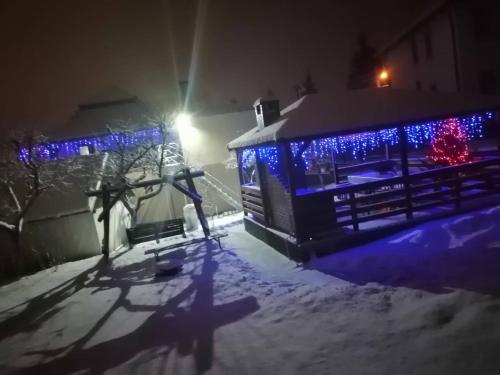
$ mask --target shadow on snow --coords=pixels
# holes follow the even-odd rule
[[[399,233],[386,239],[317,259],[311,262],[308,267],[360,285],[372,282],[393,286],[400,286],[440,293],[450,292],[454,289],[462,289],[500,297],[500,206],[463,215],[430,222]]]
[[[71,296],[84,288],[92,288],[94,293],[115,288],[119,289],[119,296],[108,310],[87,333],[68,346],[55,349],[29,352],[24,355],[42,355],[41,363],[21,370],[27,374],[59,374],[86,371],[93,373],[101,373],[129,361],[138,355],[141,362],[160,355],[165,358],[174,348],[180,356],[193,356],[197,372],[205,372],[211,368],[214,349],[214,331],[219,327],[237,321],[258,310],[259,306],[255,297],[249,296],[221,305],[214,305],[214,275],[218,268],[218,262],[213,259],[219,251],[214,244],[208,241],[189,251],[189,257],[185,251],[177,251],[163,256],[183,257],[186,265],[190,262],[201,262],[189,272],[182,272],[181,276],[188,276],[190,281],[185,288],[161,305],[147,305],[133,304],[128,298],[131,288],[136,286],[160,283],[168,283],[169,278],[152,278],[145,265],[145,261],[111,269],[101,262],[70,280],[28,301],[25,309],[18,314],[0,322],[0,341],[21,332],[32,333],[63,308],[57,306]],[[84,347],[99,331],[119,307],[131,312],[150,312],[151,314],[138,328],[123,336],[88,347]]]

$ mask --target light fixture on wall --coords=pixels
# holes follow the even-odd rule
[[[391,85],[391,79],[389,70],[386,68],[384,68],[378,72],[377,77],[377,87],[390,87]]]
[[[176,116],[175,121],[175,127],[180,130],[181,129],[186,129],[191,127],[192,126],[192,122],[191,115],[190,115],[186,113],[180,113]]]

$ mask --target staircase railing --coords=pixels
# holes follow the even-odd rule
[[[216,191],[221,199],[232,207],[238,210],[242,210],[243,206],[240,202],[240,195],[233,190],[217,178],[204,170],[204,176],[198,180],[206,186]],[[173,165],[182,164],[186,164],[183,155],[179,154],[179,149],[176,143],[166,145],[165,152],[165,160],[167,160],[167,164]],[[214,204],[213,202],[208,202]]]
[[[199,180],[209,186],[213,189],[218,192],[219,196],[227,203],[238,210],[242,210],[243,208],[240,202],[239,195],[237,193],[214,176],[209,173],[205,171],[204,173],[205,175]]]

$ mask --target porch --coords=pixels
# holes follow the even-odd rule
[[[230,143],[228,148],[237,150],[243,206],[248,230],[259,237],[277,244],[286,241],[279,251],[290,253],[290,248],[296,248],[299,256],[302,249],[322,241],[334,242],[367,231],[374,231],[402,223],[410,223],[459,210],[470,201],[477,201],[500,192],[500,150],[497,109],[500,105],[500,98],[475,96],[470,98],[459,95],[432,95],[394,90],[368,90],[333,96],[312,96],[298,101],[280,112],[280,117],[263,123]],[[267,107],[257,102],[261,112]],[[269,102],[265,105],[275,106],[277,102]]]

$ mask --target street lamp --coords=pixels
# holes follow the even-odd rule
[[[182,129],[186,129],[192,127],[192,120],[190,115],[186,113],[180,113],[176,116],[175,121],[175,127],[180,130]]]

